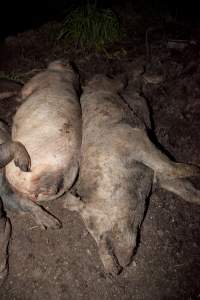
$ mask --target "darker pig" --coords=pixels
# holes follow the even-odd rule
[[[19,167],[23,171],[30,171],[30,157],[25,148],[20,142],[15,142],[11,141],[6,125],[0,122],[0,169],[1,167],[0,174],[0,194],[1,196],[2,181],[3,173],[2,168],[6,166],[11,160],[14,160],[15,165]],[[8,252],[8,246],[11,234],[11,226],[9,218],[7,218],[3,208],[3,203],[0,197],[0,286],[5,278],[7,274],[8,270],[7,260]]]
[[[184,181],[186,177],[199,174],[199,167],[173,162],[150,141],[147,133],[147,129],[150,119],[145,101],[140,101],[139,96],[133,93],[131,105],[126,101],[126,97],[131,97],[130,89],[125,91],[123,97],[119,93],[124,87],[118,79],[112,79],[102,75],[96,75],[84,89],[81,99],[83,127],[81,153],[80,172],[77,187],[77,197],[68,194],[65,199],[65,207],[69,209],[79,211],[87,228],[97,243],[100,257],[107,272],[113,274],[119,273],[121,269],[129,264],[136,250],[138,232],[144,217],[146,199],[150,195],[153,183],[157,182],[165,188],[180,184],[177,190],[181,191],[183,198],[188,200],[184,190]],[[193,200],[200,204],[200,194],[193,193]]]

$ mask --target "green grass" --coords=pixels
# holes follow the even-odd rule
[[[107,45],[115,42],[120,40],[122,35],[119,20],[116,14],[110,9],[98,8],[96,4],[90,4],[88,1],[87,4],[78,7],[68,12],[64,21],[62,28],[58,37],[58,40],[64,38],[68,41],[72,42],[75,46],[84,49],[89,49],[93,48],[98,51],[103,49]]]
[[[19,75],[13,72],[8,72],[0,71],[0,79],[6,79],[15,81],[20,83],[24,83],[23,82]]]

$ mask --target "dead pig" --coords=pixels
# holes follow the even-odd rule
[[[132,107],[118,94],[123,85],[116,79],[110,79],[103,75],[96,75],[84,89],[81,99],[83,127],[83,131],[81,151],[80,172],[77,187],[77,193],[80,198],[68,194],[65,199],[64,207],[80,212],[86,226],[98,245],[100,257],[107,272],[115,274],[130,263],[136,247],[138,230],[144,217],[145,201],[151,191],[153,183],[157,180],[165,189],[177,185],[176,193],[187,199],[186,191],[192,195],[190,200],[200,204],[200,192],[192,189],[190,183],[188,191],[184,184],[185,177],[199,174],[199,168],[190,165],[173,162],[159,150],[155,146],[150,140],[146,132],[146,127],[150,120],[145,101],[141,102],[145,112],[142,116],[142,110],[139,104],[139,95],[133,95]],[[134,112],[134,102],[137,106]]]
[[[18,169],[11,162],[6,168],[6,177],[12,189],[18,196],[18,202],[20,207],[31,212],[42,227],[50,227],[55,228],[60,226],[58,220],[49,215],[45,211],[38,210],[38,206],[35,202],[45,200],[49,200],[57,198],[65,192],[69,190],[73,184],[78,173],[79,165],[78,163],[81,139],[81,110],[78,96],[79,82],[79,77],[68,62],[65,66],[61,61],[55,61],[50,64],[46,70],[36,75],[22,88],[21,95],[23,103],[19,108],[14,118],[12,130],[12,138],[23,143],[27,149],[30,155],[32,163],[31,172],[25,174]]]
[[[6,166],[7,163],[14,159],[14,164],[24,171],[30,171],[30,158],[26,150],[22,144],[18,142],[13,142],[10,140],[8,130],[4,124],[0,121],[0,168],[1,166],[0,175],[0,195],[1,193],[3,173],[2,168]],[[8,270],[7,262],[8,250],[8,246],[11,234],[11,226],[9,218],[7,218],[3,208],[3,203],[0,197],[0,287],[3,282],[7,274]]]
[[[8,128],[2,121],[0,124],[1,126],[0,139],[2,143],[5,142],[7,146],[11,139],[10,132],[13,121],[13,116],[20,104],[22,100],[20,96],[21,94],[22,85],[12,80],[4,79],[0,79],[0,99],[1,103],[0,118],[1,119],[8,124]],[[5,172],[1,172],[1,183],[0,194],[2,201],[3,199],[4,208],[12,209],[26,212],[30,212],[39,224],[43,227],[45,227],[44,223],[50,225],[55,228],[55,222],[59,228],[60,224],[59,221],[56,222],[54,217],[50,215],[46,212],[41,207],[34,203],[30,201],[26,201],[18,195],[14,193],[11,189],[9,184],[5,178]],[[41,220],[43,221],[41,224]]]

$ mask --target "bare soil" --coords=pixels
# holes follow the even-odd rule
[[[81,299],[90,300],[134,300],[171,300],[175,299],[186,300],[195,300],[200,299],[200,227],[199,223],[200,207],[183,201],[169,192],[157,190],[152,194],[141,230],[138,250],[131,265],[115,278],[106,275],[98,255],[98,250],[94,241],[88,233],[79,215],[63,209],[58,200],[43,205],[62,221],[62,229],[55,231],[43,231],[36,226],[30,215],[21,214],[14,212],[7,212],[11,220],[13,229],[10,247],[9,275],[0,290],[0,300],[77,300]],[[200,165],[200,49],[198,44],[191,44],[182,50],[168,49],[166,44],[158,42],[153,44],[153,54],[161,61],[166,77],[162,83],[153,85],[148,83],[143,92],[149,102],[154,126],[155,139],[176,160]],[[110,57],[103,54],[89,54],[78,49],[74,49],[65,43],[53,43],[53,32],[58,24],[51,24],[34,31],[25,32],[14,37],[9,37],[0,47],[0,70],[12,77],[24,82],[50,61],[60,58],[68,58],[74,61],[80,71],[82,81],[99,72],[114,74],[127,71],[135,60],[144,59],[146,51],[143,40],[132,40],[116,45],[108,50]],[[12,102],[5,107],[6,103],[1,103],[0,115],[6,117],[13,106]],[[195,184],[200,187],[200,181],[197,177]]]

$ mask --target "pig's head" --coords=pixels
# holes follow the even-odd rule
[[[65,61],[65,62],[61,60],[57,60],[52,62],[48,64],[48,70],[54,71],[69,72],[69,74],[73,74],[74,73],[74,69],[73,64],[69,61]]]
[[[68,61],[65,62],[61,60],[57,60],[52,62],[48,65],[48,70],[62,72],[66,74],[67,78],[71,78],[69,79],[74,80],[74,77],[75,79],[78,72],[75,66],[72,62]]]
[[[20,100],[22,101],[31,96],[31,94],[32,94],[38,90],[42,90],[48,86],[51,86],[54,81],[66,84],[66,82],[67,82],[74,87],[77,92],[79,92],[80,86],[79,79],[79,75],[77,71],[75,69],[70,62],[68,62],[64,63],[64,62],[60,60],[55,60],[57,61],[54,61],[49,64],[47,69],[41,72],[40,72],[31,78],[24,86],[21,91]]]
[[[126,215],[120,218],[112,214],[108,214],[104,213],[84,202],[78,198],[70,195],[66,201],[64,206],[70,210],[79,212],[83,220],[86,227],[92,236],[95,240],[99,249],[99,254],[105,269],[107,273],[114,275],[119,274],[123,268],[130,264],[136,247],[137,237],[137,229],[139,228],[134,225],[133,218],[130,213],[130,216]]]
[[[52,62],[48,65],[48,70],[53,71],[60,72],[63,74],[64,78],[73,83],[73,84],[77,91],[79,88],[79,82],[80,80],[77,68],[76,67],[72,62],[68,61],[57,60]]]
[[[123,268],[130,264],[133,256],[134,250],[136,246],[136,234],[129,218],[125,217],[120,219],[109,214],[102,214],[102,212],[94,211],[89,209],[86,205],[80,212],[86,227],[91,234],[95,240],[98,246],[99,250],[99,254],[105,269],[107,273],[114,275],[120,273]]]
[[[131,262],[133,257],[134,251],[136,247],[137,237],[137,231],[134,230],[134,226],[133,225],[129,219],[125,218],[124,220],[119,220],[113,227],[111,231],[108,236],[111,241],[111,243],[113,246],[114,255],[117,257],[118,262],[120,266],[124,267],[128,266]]]

